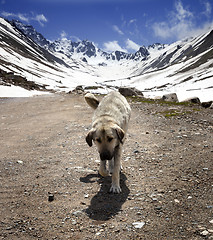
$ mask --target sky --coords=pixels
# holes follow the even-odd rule
[[[194,36],[213,28],[213,0],[0,0],[0,16],[9,19],[17,19],[21,21],[25,24],[31,25],[46,38],[51,41],[63,38],[69,39],[73,41],[88,40],[93,42],[98,47],[108,52],[118,50],[126,52],[134,52],[138,50],[141,45],[147,46],[156,43],[161,43],[168,44],[189,37]]]

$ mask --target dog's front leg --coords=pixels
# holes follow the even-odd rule
[[[112,174],[113,173],[114,165],[114,158],[108,161],[109,167],[109,173]]]
[[[104,177],[109,176],[109,173],[106,168],[106,161],[101,160],[100,163],[99,174]]]
[[[112,176],[112,184],[110,190],[110,192],[116,193],[120,193],[121,192],[120,183],[120,169],[121,163],[120,165],[121,157],[122,149],[120,145],[116,150],[115,152],[114,159],[114,166]]]

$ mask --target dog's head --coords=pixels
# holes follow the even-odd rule
[[[125,134],[123,130],[118,126],[114,125],[110,127],[109,126],[105,127],[103,126],[96,128],[92,128],[89,132],[86,137],[86,141],[90,147],[92,146],[92,142],[94,142],[98,149],[98,151],[100,155],[101,160],[110,160],[113,158],[116,147],[123,143],[123,139]]]

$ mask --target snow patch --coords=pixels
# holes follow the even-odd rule
[[[50,94],[51,93],[39,91],[29,91],[23,88],[16,86],[0,86],[0,97],[6,97],[4,98],[13,97],[30,97],[40,95]]]

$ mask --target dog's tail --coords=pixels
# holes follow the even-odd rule
[[[96,109],[97,108],[99,104],[99,100],[91,93],[87,93],[85,96],[85,99],[89,106],[93,108],[94,109]]]

